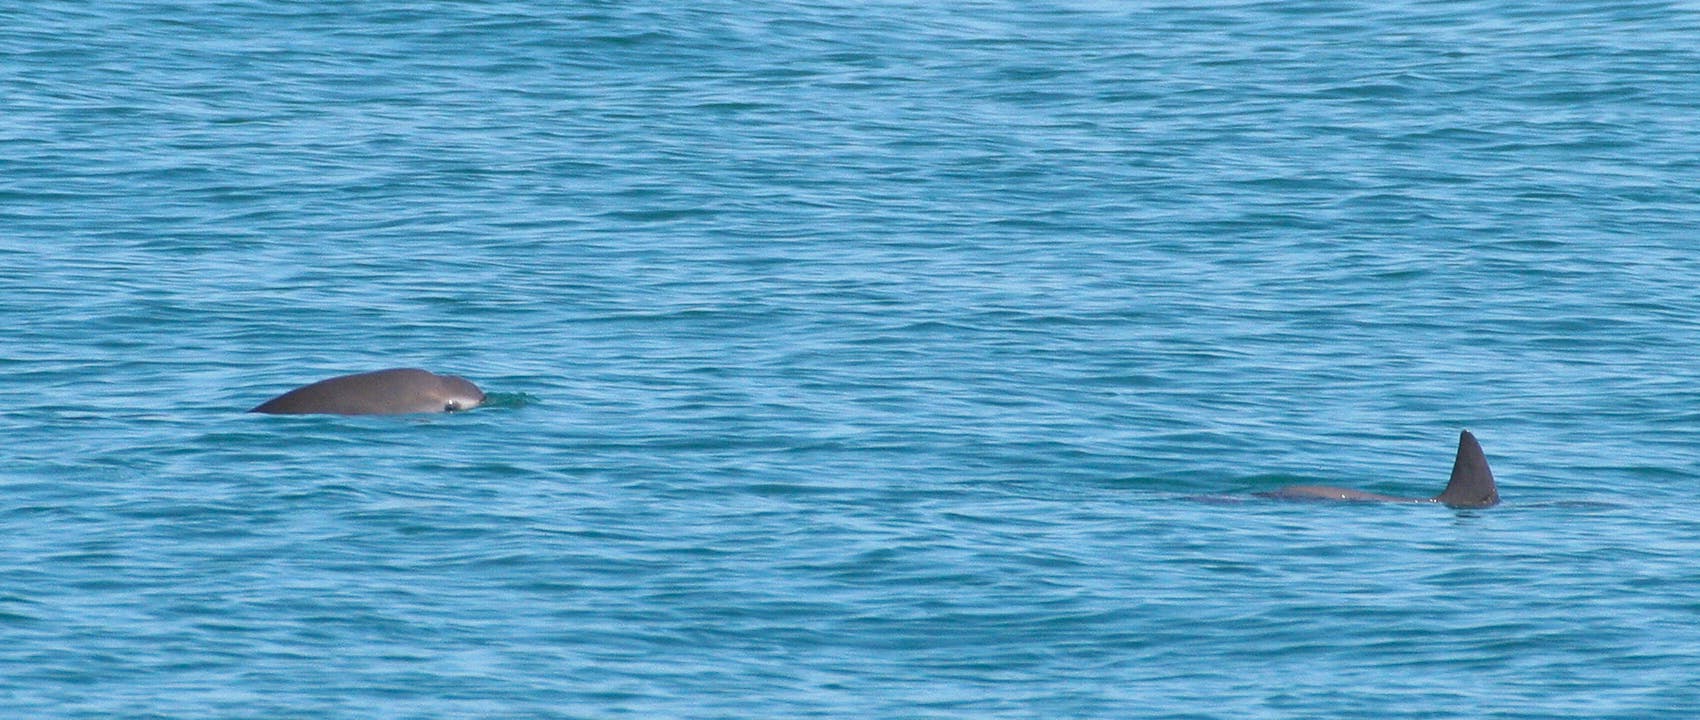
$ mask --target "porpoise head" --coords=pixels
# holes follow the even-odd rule
[[[250,412],[274,414],[341,414],[346,415],[457,412],[472,409],[484,403],[485,395],[476,385],[459,376],[437,375],[418,368],[398,368],[331,378],[294,389],[253,408]]]
[[[437,375],[440,393],[436,398],[442,401],[444,412],[459,412],[475,408],[485,403],[486,395],[475,384],[459,376],[445,375]]]

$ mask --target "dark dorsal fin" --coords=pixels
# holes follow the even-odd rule
[[[1452,507],[1489,507],[1499,502],[1496,484],[1484,454],[1477,440],[1468,430],[1461,433],[1457,452],[1449,483],[1436,500]]]

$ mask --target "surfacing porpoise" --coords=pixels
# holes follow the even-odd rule
[[[485,394],[473,383],[459,376],[439,375],[418,368],[397,368],[330,378],[294,389],[253,408],[250,412],[274,414],[325,414],[358,415],[456,412],[473,409],[485,402]]]
[[[1413,503],[1439,503],[1458,508],[1485,508],[1499,503],[1497,488],[1490,468],[1479,443],[1469,431],[1461,431],[1458,448],[1449,482],[1440,494],[1432,498],[1411,498],[1383,495],[1345,488],[1326,486],[1291,486],[1258,495],[1277,499]]]

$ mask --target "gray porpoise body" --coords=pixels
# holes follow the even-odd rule
[[[1345,488],[1325,486],[1290,486],[1259,495],[1278,499],[1414,503],[1439,503],[1458,508],[1482,508],[1496,505],[1499,501],[1496,484],[1484,454],[1477,440],[1468,430],[1461,432],[1458,448],[1449,482],[1440,495],[1430,498],[1411,498],[1383,495]]]
[[[397,368],[330,378],[289,391],[253,408],[250,412],[274,414],[329,414],[352,415],[456,412],[473,409],[485,401],[485,395],[477,386],[461,377],[435,374],[416,368]]]

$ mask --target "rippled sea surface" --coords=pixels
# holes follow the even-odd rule
[[[1700,708],[1700,10],[1687,2],[454,2],[21,2],[0,10],[0,506],[0,716],[24,718],[987,718],[1694,718]],[[472,413],[404,418],[245,415],[272,395],[322,377],[402,365],[468,376],[495,400]],[[1255,495],[1288,484],[1332,484],[1424,498],[1440,492],[1462,428],[1478,435],[1500,480],[1501,507],[1285,503]]]

